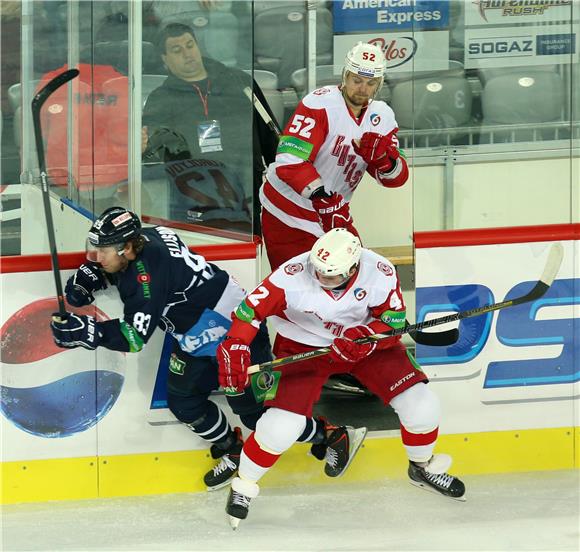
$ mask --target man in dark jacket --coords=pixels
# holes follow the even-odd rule
[[[166,163],[166,173],[174,184],[171,215],[179,220],[230,229],[250,230],[250,217],[254,220],[253,233],[259,233],[259,213],[258,192],[265,166],[274,160],[277,143],[277,137],[252,108],[252,104],[244,92],[245,87],[252,88],[259,100],[267,107],[266,101],[260,89],[250,76],[240,70],[229,68],[217,61],[202,57],[192,29],[185,24],[173,23],[160,30],[158,46],[169,75],[165,82],[149,95],[143,113],[142,150],[145,160],[160,160]]]

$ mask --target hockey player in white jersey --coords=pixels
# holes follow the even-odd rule
[[[275,161],[269,166],[265,181],[260,191],[262,207],[262,229],[271,268],[275,269],[288,259],[311,248],[318,237],[333,228],[344,227],[357,235],[349,209],[349,203],[366,170],[384,187],[398,187],[404,184],[409,176],[407,164],[401,152],[396,134],[398,129],[393,111],[386,103],[375,99],[383,84],[386,64],[384,53],[377,45],[358,42],[346,55],[341,85],[322,87],[308,94],[300,103],[286,126],[280,139]]]
[[[400,336],[364,344],[356,343],[355,339],[401,327],[405,322],[405,306],[395,268],[387,259],[361,247],[360,240],[344,228],[330,230],[317,240],[311,251],[294,257],[276,270],[251,292],[234,313],[233,324],[217,352],[220,383],[225,386],[243,387],[247,379],[247,368],[251,364],[247,347],[266,318],[270,318],[277,331],[273,352],[279,358],[323,347],[330,347],[330,354],[276,367],[282,372],[276,396],[266,404],[268,408],[243,446],[238,475],[233,481],[226,510],[234,527],[247,516],[250,500],[259,494],[258,481],[300,435],[327,378],[337,372],[346,372],[355,376],[371,391],[394,409],[399,417],[402,441],[409,460],[408,474],[413,484],[455,499],[463,499],[465,485],[457,478],[446,473],[452,459],[446,454],[434,454],[440,419],[439,401],[427,384],[428,378],[400,341]]]

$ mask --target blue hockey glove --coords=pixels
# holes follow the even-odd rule
[[[107,281],[102,271],[96,263],[89,262],[80,266],[77,270],[74,275],[69,278],[65,287],[66,299],[70,305],[79,307],[91,304],[94,300],[93,292],[107,288]]]
[[[62,348],[70,348],[83,347],[90,350],[94,350],[99,344],[100,338],[96,326],[95,319],[91,316],[69,313],[65,319],[60,318],[59,313],[54,313],[50,324],[54,340],[56,345]]]

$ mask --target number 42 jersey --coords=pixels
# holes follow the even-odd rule
[[[309,253],[304,253],[291,259],[276,270],[248,295],[235,312],[233,326],[229,335],[242,337],[248,344],[263,320],[269,317],[280,335],[295,342],[314,347],[324,347],[330,345],[336,337],[340,337],[346,329],[361,325],[367,325],[378,320],[388,325],[405,320],[405,307],[399,282],[394,266],[385,258],[367,249],[363,249],[358,271],[350,280],[344,290],[324,290],[316,278],[313,267],[308,261]]]

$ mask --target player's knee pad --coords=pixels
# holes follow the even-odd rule
[[[207,397],[203,395],[198,395],[186,396],[173,393],[168,389],[167,397],[167,401],[169,409],[178,420],[184,423],[190,424],[195,421],[204,417],[207,413],[209,405],[209,401]]]
[[[415,433],[426,433],[434,430],[439,426],[441,414],[440,403],[436,394],[431,390],[429,386],[423,383],[418,383],[404,391],[391,400],[390,404],[394,409],[399,417],[401,423],[408,432]]]
[[[291,447],[304,430],[306,422],[306,417],[295,413],[275,408],[270,408],[258,420],[255,434],[255,438],[259,445],[276,454],[281,454]]]

